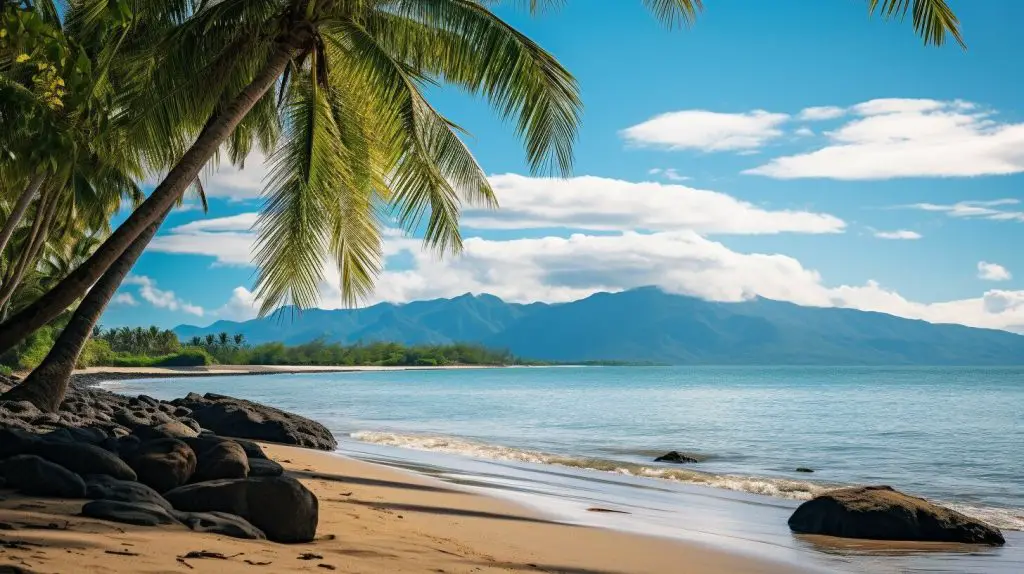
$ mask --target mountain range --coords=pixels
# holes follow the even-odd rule
[[[713,302],[647,287],[616,293],[601,293],[570,303],[511,304],[491,295],[471,295],[401,304],[383,303],[360,309],[340,310],[315,309],[241,322],[218,321],[207,327],[183,325],[173,329],[182,340],[217,332],[242,333],[251,344],[278,341],[293,345],[319,339],[346,344],[381,341],[421,344],[476,343],[496,349],[507,349],[521,358],[561,362],[611,360],[673,364],[964,365],[1024,365],[1024,336],[1002,331],[906,319],[886,314],[848,309],[808,307],[761,298],[740,302]]]

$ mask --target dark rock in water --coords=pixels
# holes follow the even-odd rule
[[[655,459],[654,462],[684,463],[694,463],[701,462],[696,458],[688,455],[682,454],[676,451],[672,451]]]
[[[265,534],[246,520],[236,515],[222,512],[202,512],[198,513],[176,512],[175,517],[182,522],[192,530],[198,532],[219,534],[236,538],[261,540],[266,539]]]
[[[325,450],[334,450],[337,443],[327,428],[315,421],[277,409],[241,399],[210,393],[201,396],[195,393],[191,393],[184,398],[171,401],[176,406],[182,406],[192,410],[192,417],[203,427],[223,436],[245,438],[275,442]]]
[[[284,468],[276,462],[268,459],[250,459],[248,460],[249,468],[249,476],[256,477],[280,476],[284,473]]]
[[[40,496],[48,496],[64,498],[84,498],[86,491],[85,483],[79,475],[59,465],[35,455],[18,455],[5,460],[0,466],[0,470],[8,488],[15,488],[26,494]]]
[[[83,443],[52,443],[43,441],[31,452],[81,475],[100,474],[105,474],[121,480],[136,480],[136,474],[121,458],[107,450],[94,445]]]
[[[806,473],[813,473],[814,471],[815,470],[805,467],[799,467],[795,469],[795,472]]]
[[[97,500],[108,500],[124,502],[143,502],[160,506],[169,511],[172,510],[172,506],[152,488],[139,482],[117,480],[106,475],[93,475],[85,478],[86,490],[85,498]]]
[[[307,542],[314,540],[318,519],[318,502],[316,496],[295,479],[282,476],[223,480],[197,483],[177,488],[163,495],[177,510],[189,512],[219,511],[241,516],[266,534],[271,541],[290,543]]]
[[[95,500],[83,506],[81,514],[88,517],[141,526],[153,526],[173,524],[179,523],[168,510],[158,505],[144,502],[128,502],[109,500]]]
[[[246,453],[239,444],[227,439],[209,443],[203,450],[196,450],[197,460],[196,472],[192,478],[192,482],[198,482],[212,480],[236,478],[244,478],[248,476],[250,470]]]
[[[158,492],[165,492],[188,482],[195,471],[197,462],[195,453],[188,445],[179,440],[165,438],[142,443],[130,457],[128,463],[137,474],[139,481],[153,488]]]
[[[1006,542],[998,529],[954,511],[896,491],[887,486],[871,486],[840,489],[824,493],[798,507],[787,523],[795,533],[827,535],[848,538],[901,541],[919,541],[1001,545]]]

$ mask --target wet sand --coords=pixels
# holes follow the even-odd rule
[[[266,444],[267,455],[280,462],[320,498],[320,519],[317,541],[309,544],[285,545],[190,532],[182,527],[147,528],[112,523],[76,516],[84,502],[28,498],[3,490],[0,505],[0,565],[18,566],[38,573],[99,572],[344,572],[348,573],[417,572],[559,572],[577,574],[671,573],[790,573],[794,569],[698,545],[607,530],[556,523],[511,502],[459,490],[425,477],[327,453]]]

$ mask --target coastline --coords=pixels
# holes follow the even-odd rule
[[[266,452],[315,493],[320,501],[320,522],[315,543],[286,545],[200,534],[174,527],[135,527],[74,516],[81,502],[11,496],[0,502],[0,521],[14,529],[0,531],[0,539],[8,548],[0,560],[39,572],[254,572],[266,567],[273,571],[406,572],[570,572],[582,574],[609,574],[683,572],[697,574],[717,572],[780,574],[795,568],[686,542],[636,535],[613,530],[557,523],[512,502],[459,489],[424,476],[331,453],[265,444]],[[199,549],[222,554],[226,559],[177,559]]]

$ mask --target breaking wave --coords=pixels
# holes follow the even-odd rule
[[[369,431],[358,431],[348,435],[355,440],[379,445],[502,461],[554,465],[572,468],[659,479],[795,500],[807,500],[821,493],[842,485],[781,478],[710,473],[679,467],[668,468],[600,458],[574,457],[480,442],[455,437],[422,435]],[[1005,530],[1024,530],[1024,510],[976,506],[953,503],[941,503],[951,508]]]

